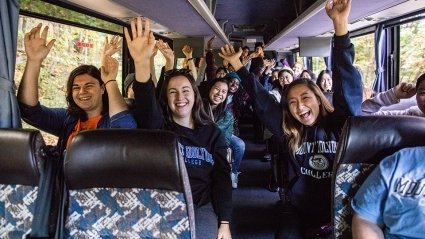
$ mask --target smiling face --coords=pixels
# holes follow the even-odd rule
[[[303,70],[303,66],[299,63],[295,63],[293,67],[294,75],[297,77],[300,75]]]
[[[331,91],[332,89],[332,80],[331,76],[327,73],[324,73],[322,77],[322,81],[320,82],[320,86],[323,91]]]
[[[226,71],[224,69],[221,69],[217,70],[216,74],[216,78],[224,78],[226,74]]]
[[[300,78],[304,78],[309,79],[311,80],[311,76],[310,75],[307,71],[303,71],[301,75],[300,74]]]
[[[76,105],[82,109],[86,112],[89,118],[95,116],[100,115],[103,107],[102,100],[102,96],[105,90],[103,86],[101,86],[98,80],[88,74],[83,74],[75,77],[72,86],[72,97]]]
[[[318,99],[314,93],[310,88],[303,84],[299,84],[292,87],[288,93],[287,99],[289,110],[292,116],[303,125],[310,126],[314,124],[317,120],[320,114],[320,103]]]
[[[194,103],[194,92],[192,87],[189,81],[186,77],[179,75],[181,76],[176,76],[171,78],[167,87],[167,96],[168,106],[172,114],[173,119],[177,122],[183,120],[191,119],[191,114]]]
[[[248,48],[244,48],[241,56],[244,57],[248,56],[250,51]]]
[[[279,74],[279,77],[278,77],[280,85],[283,87],[284,85],[289,84],[293,81],[293,76],[289,73],[285,71],[281,71]]]
[[[416,90],[416,96],[417,104],[420,110],[425,114],[425,80],[422,81],[422,82],[418,84],[418,86]]]
[[[238,79],[234,78],[232,78],[229,83],[229,92],[232,94],[236,93],[239,88],[240,83]]]
[[[209,93],[209,97],[211,105],[216,106],[223,102],[226,99],[229,86],[224,82],[218,81],[212,86]]]

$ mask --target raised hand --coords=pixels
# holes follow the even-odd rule
[[[111,80],[115,80],[117,76],[119,63],[118,62],[118,61],[109,55],[105,55],[103,59],[102,60],[104,63],[105,64],[101,66],[101,78],[104,83],[105,83]]]
[[[413,97],[416,93],[416,88],[413,84],[407,83],[400,83],[394,87],[394,92],[397,98],[400,99],[405,99]]]
[[[123,39],[116,35],[114,35],[110,42],[108,39],[108,37],[106,37],[102,54],[112,56],[121,49],[121,44],[122,40]]]
[[[170,59],[174,60],[174,53],[173,51],[168,44],[160,39],[157,43],[156,45],[158,49],[164,56],[167,60]]]
[[[173,51],[168,44],[169,43],[164,42],[160,39],[157,43],[156,45],[158,49],[164,56],[166,60],[165,70],[169,70],[173,69],[174,64],[174,60],[175,56]]]
[[[325,7],[327,14],[331,19],[333,22],[335,29],[335,34],[338,36],[346,34],[348,31],[348,16],[350,12],[351,6],[351,0],[328,0]]]
[[[242,49],[240,47],[238,51],[239,52],[235,52],[234,47],[231,45],[226,44],[224,47],[221,47],[221,51],[219,54],[219,56],[230,63],[236,71],[243,67],[242,63],[239,59],[242,53]]]
[[[184,45],[184,48],[183,46],[182,51],[186,58],[192,58],[193,49],[188,45]]]
[[[55,39],[50,40],[50,42],[46,44],[46,40],[48,32],[48,27],[46,26],[41,32],[42,24],[40,23],[29,32],[25,34],[24,39],[25,50],[27,55],[28,61],[38,61],[40,62],[44,60],[50,51],[53,45],[54,45]]]
[[[150,20],[146,18],[145,25],[145,29],[143,29],[142,22],[142,18],[137,16],[136,22],[134,19],[130,21],[132,35],[130,36],[128,29],[126,27],[124,30],[125,37],[127,42],[128,48],[133,59],[135,63],[147,62],[148,65],[151,56],[152,56],[156,41],[153,34],[150,30]]]

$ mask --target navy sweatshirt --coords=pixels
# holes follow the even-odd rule
[[[230,221],[231,217],[232,203],[232,191],[230,179],[230,165],[227,161],[227,145],[224,136],[216,125],[212,123],[211,124],[198,126],[194,129],[187,128],[172,122],[166,122],[160,106],[155,95],[155,86],[151,80],[146,83],[141,83],[134,80],[133,87],[135,95],[135,116],[140,128],[160,128],[173,131],[177,134],[179,142],[179,150],[184,159],[188,174],[194,203],[196,208],[212,202],[219,221]]]

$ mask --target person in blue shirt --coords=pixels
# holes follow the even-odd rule
[[[354,213],[352,224],[353,239],[398,238],[424,238],[425,234],[425,164],[424,156],[425,154],[425,146],[403,149],[382,160],[361,186],[352,201],[352,206]]]

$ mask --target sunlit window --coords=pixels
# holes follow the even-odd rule
[[[313,72],[317,79],[317,77],[322,70],[327,70],[326,65],[323,57],[312,57],[312,66]],[[330,66],[329,68],[331,68]]]
[[[375,78],[375,71],[376,67],[375,58],[374,35],[374,33],[370,33],[362,36],[352,38],[351,40],[355,48],[355,55],[354,64],[361,69],[363,77],[364,86],[372,89]]]
[[[400,82],[408,82],[415,83],[418,76],[425,72],[425,19],[401,25],[400,28]]]

